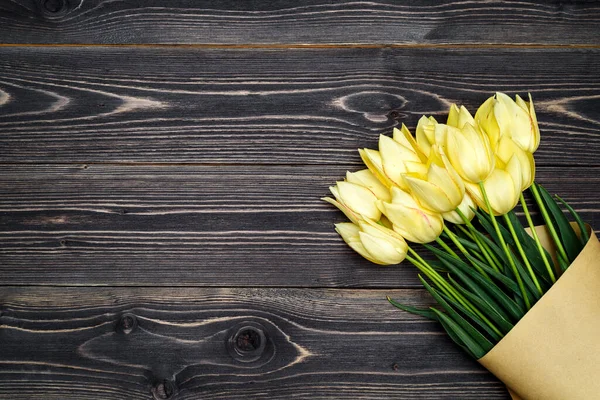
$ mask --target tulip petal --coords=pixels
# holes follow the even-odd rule
[[[364,169],[353,173],[348,171],[346,175],[346,180],[351,183],[359,184],[369,189],[379,199],[386,201],[391,201],[391,195],[388,188],[377,179],[369,169]]]
[[[443,228],[443,220],[440,214],[429,213],[423,210],[416,208],[410,208],[400,204],[384,203],[382,205],[386,215],[394,225],[394,230],[406,239],[412,242],[419,243],[427,243],[433,241],[440,235]]]
[[[363,186],[348,182],[342,181],[337,183],[337,187],[341,202],[355,212],[373,220],[377,220],[380,218],[381,214],[375,203],[378,199],[371,191]]]
[[[383,265],[390,265],[397,264],[404,260],[406,254],[398,251],[391,242],[373,236],[364,232],[360,232],[359,236],[363,245],[365,250],[370,254],[372,258],[378,260]]]
[[[475,202],[471,196],[466,192],[463,200],[458,207],[464,216],[470,221],[474,218],[475,214],[474,210],[477,206]],[[445,220],[452,223],[457,224],[463,224],[465,223],[461,216],[455,211],[451,211],[442,215]]]
[[[355,213],[349,208],[343,204],[329,197],[325,197],[320,199],[331,204],[338,208],[341,211],[354,223],[358,223],[358,221],[362,218],[357,214]]]
[[[422,206],[432,211],[441,213],[453,210],[457,206],[451,202],[451,201],[445,192],[438,187],[426,181],[419,179],[408,177],[405,178],[413,194]]]
[[[449,126],[455,127],[459,127],[458,123],[459,119],[459,109],[456,104],[452,103],[450,106],[450,108],[446,124]]]
[[[393,186],[393,182],[386,176],[384,171],[382,162],[381,157],[379,152],[371,149],[359,149],[359,154],[363,162],[376,178],[388,188]]]

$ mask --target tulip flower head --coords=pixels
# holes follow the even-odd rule
[[[390,265],[397,264],[405,259],[408,248],[407,244],[401,236],[392,230],[370,221],[356,223],[341,223],[335,224],[336,230],[347,244],[358,253],[371,262],[382,265]]]
[[[378,199],[386,201],[391,201],[391,195],[389,189],[377,179],[369,169],[364,169],[356,172],[347,171],[346,176],[346,181],[352,183],[360,185],[365,187],[371,191]]]
[[[452,104],[450,109],[449,114],[447,121],[447,125],[460,129],[462,129],[467,123],[473,126],[477,126],[476,125],[474,118],[464,106],[458,107],[454,104]]]
[[[434,212],[441,213],[449,212],[453,210],[462,202],[465,192],[465,188],[462,180],[454,170],[447,158],[440,150],[437,146],[433,144],[426,173],[414,173],[405,175],[405,180],[413,196],[424,207]]]
[[[535,174],[535,163],[533,154],[520,148],[513,140],[505,136],[502,136],[499,141],[498,147],[496,153],[497,158],[504,164],[508,164],[508,163],[512,157],[516,157],[520,165],[521,178],[520,176],[521,184],[521,191],[522,191],[530,187],[534,180]]]
[[[403,177],[408,173],[423,173],[427,170],[425,165],[426,157],[420,149],[407,128],[403,125],[402,130],[394,129],[393,138],[384,135],[380,135],[379,140],[379,150],[384,176],[395,185],[406,190],[408,187]]]
[[[381,211],[389,220],[393,225],[393,230],[409,241],[417,243],[427,243],[433,241],[441,234],[444,224],[441,214],[429,210],[423,207],[407,192],[397,187],[391,188],[392,198],[392,202],[377,201],[377,205]]]
[[[416,142],[425,155],[429,156],[431,150],[431,146],[435,143],[435,126],[437,125],[437,121],[432,117],[428,117],[422,116],[419,120],[416,129]]]
[[[357,223],[367,218],[376,221],[381,217],[381,213],[375,203],[379,200],[373,191],[366,187],[359,184],[345,181],[338,181],[336,185],[329,188],[335,199],[328,197],[321,199],[335,206],[343,212],[352,222]]]
[[[490,174],[494,167],[494,155],[488,137],[477,128],[469,123],[465,123],[461,129],[442,124],[436,125],[436,140],[440,143],[452,166],[463,180],[470,183],[477,183],[485,180]]]
[[[494,150],[502,136],[507,136],[517,143],[522,149],[531,153],[535,152],[539,146],[540,138],[540,134],[533,102],[529,94],[529,102],[525,102],[522,98],[517,95],[515,101],[503,93],[497,93],[492,97],[488,98],[480,107],[477,112],[475,117],[475,121],[487,135]]]
[[[478,184],[466,183],[467,189],[479,207],[495,215],[502,215],[507,213],[515,207],[519,200],[521,194],[522,182],[522,176],[521,165],[517,156],[513,155],[506,164],[499,159],[496,159],[496,166],[488,178],[483,183],[490,204],[491,210],[486,206],[485,199],[480,187]]]

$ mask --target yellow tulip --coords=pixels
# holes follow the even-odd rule
[[[462,201],[458,207],[457,207],[467,219],[469,222],[473,219],[475,215],[474,209],[476,209],[477,205],[469,193],[465,193]],[[457,211],[450,211],[452,212],[442,213],[444,220],[456,224],[465,224],[465,222]]]
[[[465,188],[463,182],[451,166],[445,155],[434,145],[431,152],[430,159],[426,174],[406,174],[405,179],[412,194],[422,206],[437,213],[443,213],[453,211],[461,202],[465,193]]]
[[[416,142],[425,155],[429,156],[431,150],[431,146],[435,143],[435,135],[434,133],[437,122],[432,116],[428,117],[422,116],[419,120],[416,129]]]
[[[491,211],[495,215],[502,215],[507,213],[513,209],[519,201],[522,185],[522,178],[521,165],[517,156],[513,155],[506,164],[497,158],[496,162],[496,166],[488,178],[483,183],[491,208],[489,211],[479,184],[466,183],[466,188],[477,204],[488,213]]]
[[[384,135],[380,135],[379,140],[379,153],[381,157],[381,162],[384,175],[388,179],[395,185],[407,190],[408,188],[402,176],[408,173],[423,173],[427,170],[424,163],[427,159],[404,124],[402,130],[394,129],[393,138]]]
[[[407,244],[401,236],[392,230],[372,222],[368,221],[357,224],[351,223],[339,223],[335,225],[336,230],[347,244],[358,253],[371,262],[382,265],[390,265],[397,264],[405,259],[408,248]]]
[[[535,174],[535,163],[533,154],[520,148],[513,140],[505,136],[502,136],[499,141],[498,147],[496,153],[497,158],[506,164],[510,161],[511,157],[515,156],[520,165],[521,179],[521,191],[522,191],[530,187],[534,180]]]
[[[528,145],[526,149],[523,145],[522,147],[523,149],[532,153],[536,151],[539,146],[540,140],[540,133],[536,113],[534,107],[533,101],[530,93],[528,93],[529,102],[525,102],[519,95],[516,95],[516,103],[521,107],[528,113],[530,121],[530,136],[526,137],[525,141]]]
[[[407,192],[397,187],[391,188],[392,198],[392,203],[377,201],[377,206],[393,225],[393,229],[407,240],[417,243],[427,243],[433,241],[441,234],[444,225],[442,216],[438,213],[432,212],[424,208]]]
[[[389,137],[384,135],[380,135],[379,140],[379,151],[381,155],[383,170],[386,177],[392,181],[396,185],[400,187],[407,187],[403,180],[403,175],[408,172],[408,168],[407,164],[411,163],[417,165],[421,163],[420,158],[414,150],[406,147]]]
[[[460,129],[464,128],[464,125],[468,123],[475,127],[476,125],[474,118],[464,106],[462,106],[459,108],[454,104],[452,104],[450,110],[449,115],[447,121],[447,125]]]
[[[483,181],[489,176],[494,167],[494,155],[487,136],[468,122],[460,129],[442,124],[436,125],[436,140],[440,143],[452,166],[465,182],[476,183]]]
[[[524,150],[532,153],[536,151],[539,145],[540,139],[540,134],[533,102],[529,94],[529,102],[525,102],[522,98],[517,95],[515,101],[503,93],[496,93],[495,96],[489,98],[481,105],[476,114],[475,121],[487,134],[494,150],[502,136],[508,136]]]
[[[376,204],[378,200],[377,196],[370,190],[366,187],[358,184],[345,181],[338,181],[336,185],[329,188],[335,199],[327,197],[321,199],[335,206],[343,212],[352,222],[357,223],[367,218],[376,221],[381,217],[381,213]]]
[[[364,169],[353,173],[347,170],[346,177],[346,181],[352,183],[358,184],[367,188],[380,200],[389,201],[391,200],[391,195],[388,188],[377,179],[369,169]]]
[[[477,126],[485,133],[489,140],[491,146],[495,151],[501,134],[494,112],[495,105],[497,101],[494,95],[485,101],[478,109],[475,115],[475,121]]]
[[[376,178],[387,187],[389,188],[395,184],[386,176],[383,168],[383,164],[381,155],[379,151],[374,150],[365,148],[366,149],[358,149],[359,153],[363,162]]]

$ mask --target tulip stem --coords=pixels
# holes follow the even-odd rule
[[[412,248],[408,247],[408,252],[412,255],[407,254],[406,259],[418,268],[422,272],[445,294],[451,298],[453,298],[464,307],[475,314],[499,336],[504,338],[504,335],[484,314],[442,277],[417,253]]]
[[[460,258],[444,241],[439,237],[437,237],[436,240],[437,243],[445,250],[451,255],[455,258],[459,259]]]
[[[554,284],[556,280],[553,268],[550,264],[545,251],[540,241],[536,230],[524,198],[522,192],[520,196],[520,201],[531,231],[532,236],[534,239],[539,252],[543,260],[544,264],[551,279]]]
[[[519,240],[514,227],[510,219],[507,214],[504,214],[504,219],[514,240],[515,244],[522,259],[532,280],[540,294],[543,295],[543,291],[534,272],[528,259]]]
[[[444,231],[456,246],[465,256],[477,271],[488,280],[491,280],[489,276],[479,265],[471,260],[471,256],[467,249],[462,245],[454,233],[448,229],[446,225],[443,226]]]
[[[530,188],[533,195],[537,203],[539,208],[547,227],[550,234],[557,248],[558,256],[563,258],[563,260],[568,262],[568,258],[566,254],[565,250],[561,242],[558,237],[557,233],[551,219],[538,191],[535,181]]]
[[[500,230],[498,223],[493,213],[491,205],[484,186],[483,181],[479,182],[479,186],[485,201],[486,207],[499,240],[502,247],[505,253],[514,275],[517,280],[518,285],[528,310],[531,308],[531,304],[523,283],[522,279],[518,271],[509,249]]]
[[[477,241],[475,239],[473,235],[473,234],[462,225],[455,225],[456,228],[462,232],[465,236],[476,244],[478,245],[479,251],[479,252],[471,250],[470,253],[480,261],[484,263],[489,262],[489,261],[484,258],[483,251],[484,251]]]
[[[501,264],[499,260],[497,260],[487,245],[478,238],[477,233],[474,233],[472,236],[474,240],[482,252],[488,263],[496,272],[501,272]],[[456,211],[463,220],[468,227],[474,232],[478,232],[471,222],[458,207],[455,211]]]

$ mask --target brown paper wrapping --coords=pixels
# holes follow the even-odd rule
[[[592,230],[590,240],[568,269],[547,292],[501,341],[479,361],[484,366],[506,384],[514,400],[583,400],[600,399],[600,243]],[[545,248],[551,241],[543,226],[535,228]]]

